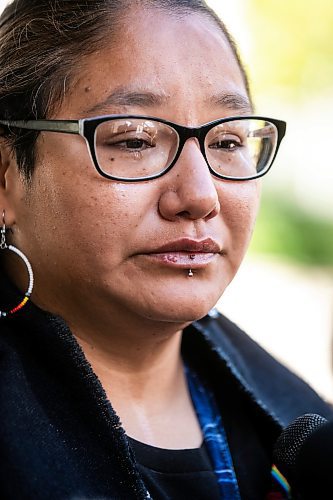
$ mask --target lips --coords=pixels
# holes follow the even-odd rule
[[[163,265],[179,268],[185,268],[198,269],[203,268],[210,264],[217,256],[222,254],[222,248],[217,242],[210,238],[204,240],[198,241],[186,238],[184,238],[163,245],[153,250],[143,254],[152,261],[158,262]]]
[[[199,241],[183,238],[184,239],[177,240],[173,242],[168,243],[157,248],[148,253],[159,253],[157,254],[165,253],[180,252],[203,253],[221,253],[222,249],[219,244],[212,239],[208,238],[204,240]]]

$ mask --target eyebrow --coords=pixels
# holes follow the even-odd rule
[[[148,91],[133,91],[126,89],[123,87],[119,87],[112,92],[105,100],[95,105],[87,111],[87,114],[99,113],[107,110],[110,106],[123,107],[147,107],[160,106],[168,101],[169,97],[165,94],[160,94]]]
[[[149,91],[132,91],[124,87],[120,87],[115,89],[112,93],[107,96],[105,100],[86,110],[86,114],[90,115],[108,112],[110,107],[126,108],[127,107],[158,107],[170,101],[170,96],[164,93],[157,93]],[[208,98],[206,102],[212,106],[218,106],[225,109],[244,113],[248,113],[252,112],[252,105],[248,97],[238,93],[221,92]]]
[[[253,107],[249,97],[239,93],[232,93],[222,92],[217,94],[216,94],[209,98],[208,102],[214,105],[220,106],[227,109],[241,112],[246,113],[250,113],[253,111]]]

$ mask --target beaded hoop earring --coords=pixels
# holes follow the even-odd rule
[[[0,311],[0,318],[8,316],[14,314],[23,308],[27,303],[32,293],[34,282],[34,278],[33,274],[32,267],[27,257],[19,249],[12,245],[7,245],[6,240],[5,210],[2,216],[3,220],[3,224],[1,230],[0,250],[8,250],[13,252],[21,258],[24,262],[26,266],[28,272],[29,278],[29,283],[27,291],[22,301],[15,307],[8,311]]]

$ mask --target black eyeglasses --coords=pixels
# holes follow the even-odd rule
[[[220,119],[194,128],[182,126],[165,120],[147,116],[123,115],[110,115],[106,116],[76,120],[42,120],[14,121],[0,120],[0,124],[9,127],[43,131],[48,131],[81,135],[86,141],[94,166],[101,175],[110,179],[126,182],[137,182],[158,178],[165,174],[175,165],[187,140],[194,137],[198,140],[201,152],[212,174],[221,179],[237,181],[256,179],[267,173],[273,163],[286,130],[286,122],[258,116],[242,116]]]

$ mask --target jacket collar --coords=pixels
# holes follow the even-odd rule
[[[232,322],[221,314],[214,313],[191,325],[200,335],[208,350],[213,354],[216,364],[220,369],[227,370],[232,378],[236,381],[238,387],[257,408],[260,414],[269,421],[275,433],[279,434],[283,428],[299,416],[306,413],[318,413],[324,417],[333,419],[333,408],[320,398],[312,388],[269,354]],[[184,332],[184,342],[186,342],[186,332]],[[203,357],[204,350],[200,353]]]

